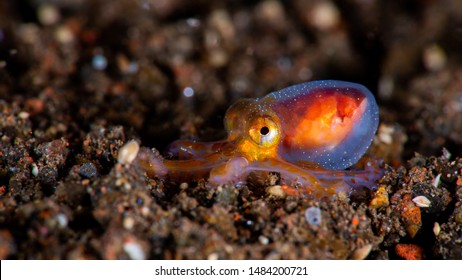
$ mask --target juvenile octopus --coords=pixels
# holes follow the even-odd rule
[[[243,184],[250,172],[276,172],[280,174],[281,185],[294,186],[308,195],[329,194],[342,191],[349,191],[361,185],[372,189],[376,186],[375,181],[382,177],[383,172],[374,161],[367,162],[361,170],[355,169],[345,170],[358,162],[370,145],[376,132],[379,120],[378,109],[374,96],[367,88],[359,84],[333,80],[323,80],[298,84],[269,94],[262,98],[239,100],[228,109],[224,121],[228,136],[225,140],[213,142],[201,142],[189,140],[177,140],[170,145],[169,150],[177,160],[167,160],[152,153],[142,153],[139,157],[139,162],[148,171],[148,175],[166,179],[176,180],[199,179],[208,176],[208,181],[213,184],[222,184],[226,183]]]

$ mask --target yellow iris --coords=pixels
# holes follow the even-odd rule
[[[262,117],[257,117],[254,122],[250,126],[248,132],[251,139],[258,145],[262,147],[267,148],[277,145],[280,139],[280,130],[278,125],[269,117],[264,116]]]

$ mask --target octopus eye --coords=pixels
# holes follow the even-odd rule
[[[278,125],[274,121],[267,117],[260,117],[250,126],[249,133],[250,138],[257,144],[264,147],[269,147],[273,146],[279,142],[280,136],[280,131]]]
[[[263,126],[262,128],[261,126],[260,133],[262,136],[266,136],[270,131],[270,130],[267,126]]]

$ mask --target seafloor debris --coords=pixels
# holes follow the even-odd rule
[[[449,30],[456,30],[460,21],[461,1],[406,1],[405,5],[390,1],[279,1],[154,1],[110,0],[24,1],[2,0],[0,4],[0,259],[398,259],[462,259],[462,66],[462,44]],[[147,175],[133,157],[148,153],[170,159],[166,145],[176,139],[214,141],[225,137],[222,121],[225,110],[240,98],[257,98],[278,89],[309,80],[339,79],[364,84],[373,92],[379,104],[381,125],[368,154],[384,159],[386,173],[374,190],[359,187],[353,191],[311,200],[297,195],[299,190],[282,182],[279,173],[256,173],[237,185],[229,184],[211,185],[206,175],[194,180],[180,179],[176,183]],[[306,217],[306,209],[317,209]],[[136,139],[140,150],[130,139]]]

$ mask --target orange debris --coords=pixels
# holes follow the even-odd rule
[[[295,188],[285,185],[283,185],[281,186],[284,192],[289,195],[294,196],[297,194],[297,190]]]
[[[402,201],[398,204],[398,208],[400,212],[401,218],[409,235],[412,237],[414,237],[420,228],[422,224],[421,217],[421,212],[420,208],[413,203],[409,194],[407,194],[402,197]]]
[[[397,244],[395,247],[395,251],[397,255],[404,259],[409,260],[422,260],[423,254],[423,250],[420,246],[413,244]]]

